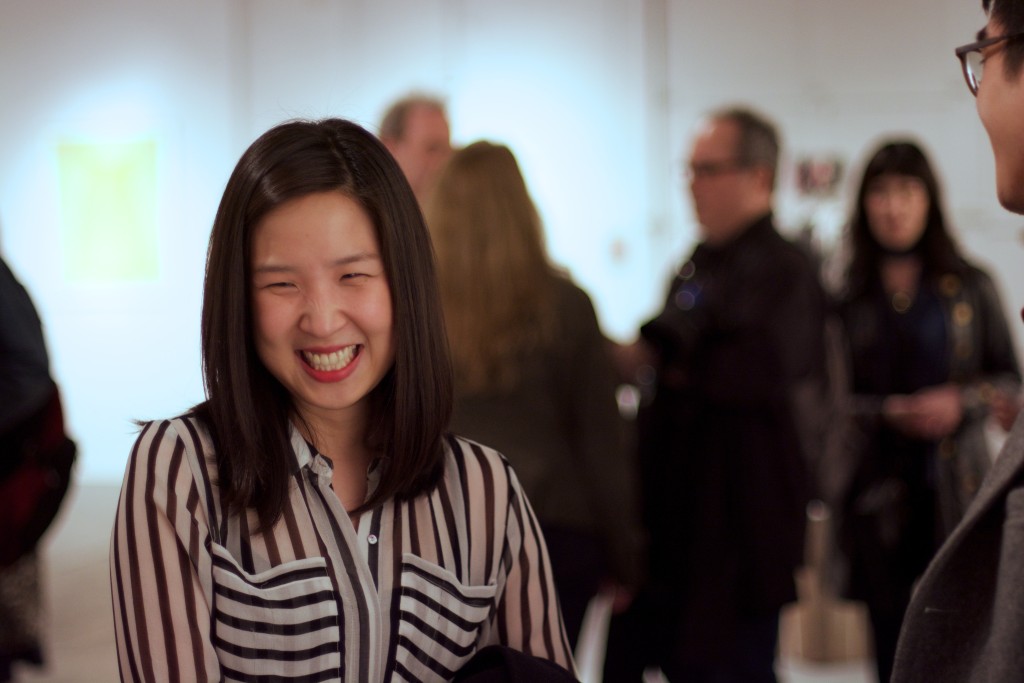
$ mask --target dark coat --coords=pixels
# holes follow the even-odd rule
[[[872,617],[880,679],[889,678],[901,621],[909,603],[913,584],[924,571],[942,540],[952,531],[975,494],[991,463],[984,429],[989,410],[984,397],[996,387],[1015,394],[1021,380],[1002,306],[991,278],[979,269],[962,262],[923,280],[913,306],[896,312],[877,277],[851,288],[841,306],[852,362],[853,391],[850,429],[844,444],[852,477],[839,502],[841,544],[849,561],[849,596],[866,601]],[[965,412],[956,433],[935,442],[901,434],[881,417],[885,396],[909,393],[948,383],[959,385]]]
[[[809,256],[777,234],[769,214],[721,249],[699,245],[674,279],[663,311],[642,328],[643,337],[657,349],[660,358],[654,395],[639,416],[645,512],[651,543],[651,590],[672,607],[675,632],[672,656],[684,662],[712,662],[724,655],[719,648],[731,644],[735,619],[770,615],[795,596],[793,572],[802,559],[806,503],[810,495],[808,460],[816,446],[807,442],[800,408],[809,389],[823,388],[825,298]]]
[[[6,433],[45,405],[51,393],[52,383],[42,325],[35,307],[26,289],[15,277],[6,263],[0,258],[0,398],[0,434]],[[0,462],[0,472],[6,463]]]
[[[553,341],[523,354],[518,363],[520,380],[514,389],[469,395],[457,392],[452,419],[452,431],[497,449],[511,461],[538,517],[543,525],[582,533],[600,541],[610,573],[618,582],[635,587],[640,578],[643,533],[640,529],[636,462],[627,455],[626,426],[619,414],[615,399],[616,382],[606,338],[602,335],[591,300],[585,292],[570,281],[560,277],[555,279],[552,294],[559,319],[559,331]]]
[[[1020,647],[1024,628],[1024,419],[1018,419],[1003,449],[963,519],[939,551],[917,586],[906,614],[897,651],[892,682],[967,683],[1024,681],[1024,648]]]
[[[959,269],[931,278],[923,286],[932,290],[941,307],[947,351],[934,376],[962,386],[965,414],[957,433],[933,445],[938,457],[933,478],[938,500],[933,526],[943,539],[956,526],[979,487],[991,461],[984,429],[988,411],[985,395],[996,388],[1015,394],[1019,388],[1020,372],[1001,301],[992,279],[983,271],[964,262]],[[892,334],[889,320],[898,314],[891,312],[879,282],[852,290],[842,303],[841,310],[849,342],[853,382],[854,452],[849,455],[857,466],[847,499],[863,495],[866,490],[883,483],[886,478],[902,476],[891,468],[900,460],[881,447],[888,431],[881,419],[881,404],[887,394],[907,392],[908,387],[898,387],[893,365],[897,361],[887,344]]]

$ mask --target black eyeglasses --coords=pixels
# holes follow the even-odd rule
[[[691,181],[698,179],[710,178],[745,169],[749,167],[749,165],[738,160],[724,160],[726,161],[711,162],[691,163],[684,171],[684,176],[686,180]]]
[[[955,53],[961,62],[964,77],[968,87],[973,95],[977,96],[978,89],[982,79],[984,62],[982,50],[993,45],[1009,40],[1024,36],[1024,31],[1013,34],[987,38],[956,48]]]

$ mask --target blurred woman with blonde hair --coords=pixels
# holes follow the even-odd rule
[[[507,457],[519,473],[547,540],[570,643],[575,644],[586,605],[608,578],[627,596],[639,578],[640,536],[634,466],[626,447],[624,423],[615,406],[615,375],[590,298],[549,260],[544,245],[541,222],[512,152],[505,146],[479,141],[455,153],[442,173],[426,215],[437,255],[442,301],[455,369],[456,397],[451,431],[494,446]]]

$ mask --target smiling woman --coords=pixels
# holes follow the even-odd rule
[[[294,409],[322,453],[334,463],[334,488],[347,509],[359,509],[366,495],[365,473],[373,458],[373,450],[363,440],[370,395],[394,362],[391,298],[373,224],[358,202],[341,192],[319,192],[290,200],[273,210],[256,225],[252,239],[254,337],[257,353],[262,363],[290,394]]]
[[[341,192],[324,192],[293,199],[272,211],[256,227],[252,240],[254,331],[256,350],[261,362],[291,395],[294,408],[310,431],[316,434],[322,452],[332,457],[336,473],[351,463],[352,472],[365,471],[373,454],[363,442],[361,430],[352,430],[350,424],[365,422],[367,399],[394,361],[390,294],[372,223],[359,204]],[[352,507],[357,508],[365,496],[358,494]],[[365,483],[362,477],[347,477],[347,481]]]
[[[186,415],[145,425],[128,463],[110,552],[120,675],[130,681],[255,680],[451,680],[475,655],[495,645],[533,671],[527,680],[572,680],[573,663],[563,632],[548,556],[536,519],[513,470],[498,452],[446,434],[451,407],[451,373],[437,292],[430,242],[412,191],[386,149],[365,130],[344,120],[284,123],[263,135],[246,151],[228,182],[211,234],[204,294],[202,340],[207,400]]]

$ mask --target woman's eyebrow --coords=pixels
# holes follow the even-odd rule
[[[332,267],[337,267],[367,261],[377,261],[381,260],[380,255],[372,252],[359,252],[333,260],[328,264]],[[298,270],[296,267],[285,264],[271,264],[256,265],[253,269],[254,274],[292,272]]]

